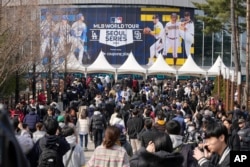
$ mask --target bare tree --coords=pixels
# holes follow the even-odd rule
[[[18,1],[12,0],[1,0],[2,4],[0,7],[1,8],[0,13],[1,18],[0,29],[0,55],[1,53],[0,62],[0,86],[3,85],[8,77],[15,73],[18,75],[20,75],[28,70],[33,61],[38,48],[34,45],[38,45],[38,40],[37,36],[38,32],[36,26],[37,28],[37,19],[36,14],[38,7],[37,0],[29,0],[21,1],[23,0]]]
[[[235,7],[237,4],[236,5],[235,0],[230,0],[231,14],[231,22],[232,36],[233,52],[232,54],[234,58],[235,70],[235,77],[237,81],[238,76],[238,72],[242,71],[241,70],[241,66],[239,61],[240,57],[239,50],[239,33],[237,28],[238,26],[238,17],[235,11]],[[238,103],[240,103],[241,89],[240,85],[237,85],[238,97]]]

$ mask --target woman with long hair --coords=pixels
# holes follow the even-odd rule
[[[119,140],[120,134],[120,129],[115,126],[110,126],[106,129],[102,145],[98,146],[95,150],[87,164],[88,167],[97,167],[101,166],[110,167],[129,167],[129,157],[126,152],[124,148],[120,146]]]
[[[86,108],[87,110],[86,106],[84,109],[84,106],[81,106],[79,109],[80,114],[79,112],[78,120],[76,126],[76,130],[77,128],[80,140],[80,144],[83,149],[88,150],[87,146],[88,144],[88,139],[89,129],[90,121],[88,117],[87,118],[87,113]]]

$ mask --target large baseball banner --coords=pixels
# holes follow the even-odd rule
[[[162,53],[167,63],[171,65],[173,64],[182,65],[187,56],[194,53],[193,45],[194,41],[194,22],[193,24],[194,9],[163,7],[90,7],[85,6],[73,8],[45,8],[41,9],[41,21],[40,25],[41,31],[41,50],[40,54],[45,65],[47,63],[49,54],[53,55],[53,61],[59,63],[63,62],[65,58],[65,54],[72,56],[82,64],[91,64],[96,58],[101,50],[104,52],[107,59],[111,64],[123,64],[131,50],[137,61],[142,65],[148,64],[149,65],[153,63],[159,53]]]

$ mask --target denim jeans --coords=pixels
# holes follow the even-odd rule
[[[82,135],[84,134],[79,134],[80,140],[80,145],[83,149],[83,145],[86,149],[87,148],[88,142],[88,134]]]

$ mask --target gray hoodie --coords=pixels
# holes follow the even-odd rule
[[[183,142],[182,143],[183,136],[179,135],[175,135],[171,134],[169,135],[170,137],[172,142],[173,148],[175,148],[182,144]]]
[[[84,151],[82,147],[78,144],[76,142],[77,139],[75,135],[73,133],[73,135],[65,137],[66,141],[70,144],[71,149],[63,156],[63,163],[65,167],[66,165],[66,164],[69,158],[70,158],[69,162],[67,167],[80,167],[85,165],[85,160]],[[71,158],[70,157],[71,151],[73,150]]]

